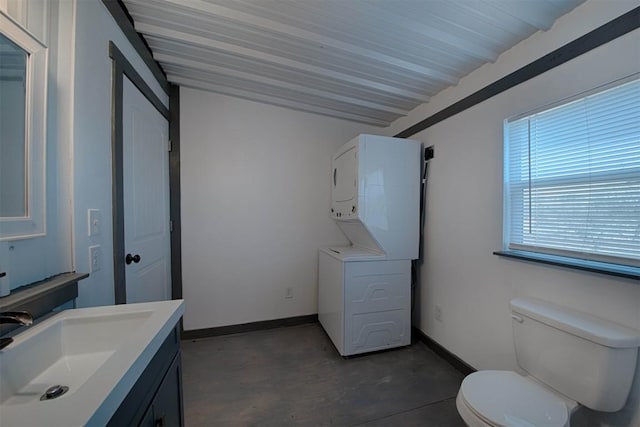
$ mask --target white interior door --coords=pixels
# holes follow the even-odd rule
[[[123,138],[124,216],[126,267],[126,302],[131,303],[164,300],[171,299],[169,188],[168,133],[169,128],[168,121],[160,114],[146,97],[125,76],[123,84]]]

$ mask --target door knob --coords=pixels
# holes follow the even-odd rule
[[[140,255],[138,254],[132,256],[130,253],[126,255],[125,260],[126,264],[128,265],[132,263],[132,262],[137,263],[139,263],[141,259]]]

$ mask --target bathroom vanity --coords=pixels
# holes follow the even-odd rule
[[[13,342],[0,352],[0,413],[3,427],[44,425],[53,426],[116,425],[183,425],[179,331],[179,322],[184,312],[183,300],[64,310],[15,336]],[[58,386],[66,390],[53,397],[47,397],[47,391]]]

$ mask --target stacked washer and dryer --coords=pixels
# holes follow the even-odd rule
[[[420,229],[420,182],[422,145],[419,141],[370,135],[360,135],[341,147],[332,158],[331,216],[350,241],[350,246],[323,247],[319,251],[319,321],[341,355],[345,356],[409,345],[411,338],[411,261],[418,258]]]

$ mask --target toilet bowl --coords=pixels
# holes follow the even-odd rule
[[[533,298],[518,298],[511,301],[513,335],[518,365],[527,375],[523,375],[510,371],[484,370],[469,375],[462,382],[456,401],[458,412],[469,427],[569,427],[571,415],[582,405],[596,411],[613,412],[622,409],[628,397],[634,375],[640,339],[640,332],[622,325]]]
[[[574,401],[559,394],[530,378],[510,371],[480,371],[466,377],[462,384],[456,399],[456,405],[459,413],[467,425],[471,427],[505,427],[509,426],[528,427],[562,427],[569,426],[570,415],[580,406]]]

